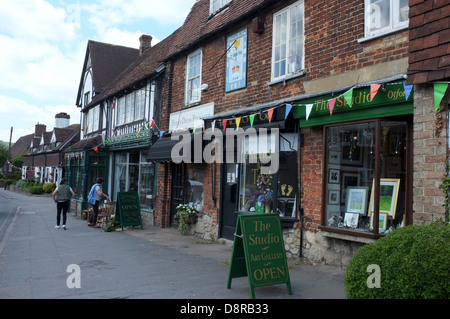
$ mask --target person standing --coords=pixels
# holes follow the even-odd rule
[[[57,223],[55,228],[60,229],[61,211],[63,215],[63,224],[62,226],[65,231],[66,227],[67,213],[71,197],[74,198],[75,194],[71,187],[67,184],[67,180],[64,178],[62,178],[58,187],[53,191],[52,195],[53,199],[57,204]]]
[[[89,220],[88,226],[96,227],[97,218],[99,211],[99,205],[101,198],[101,197],[105,197],[108,201],[110,197],[102,192],[102,186],[104,181],[102,177],[98,177],[95,184],[92,187],[90,191],[88,199],[88,203],[92,205],[93,210],[93,214],[91,216]]]

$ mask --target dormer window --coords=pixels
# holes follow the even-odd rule
[[[212,15],[220,11],[226,7],[232,0],[210,0],[210,15]]]

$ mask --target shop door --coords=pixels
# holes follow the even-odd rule
[[[171,226],[179,226],[172,224],[173,218],[176,213],[176,207],[180,204],[184,204],[184,194],[185,172],[185,163],[179,164],[172,164],[172,180],[171,199],[170,220],[169,222]]]
[[[223,165],[222,180],[222,194],[221,198],[222,204],[220,223],[220,232],[219,237],[233,240],[234,236],[237,218],[238,198],[238,171],[239,165],[234,163],[232,164],[227,164]]]

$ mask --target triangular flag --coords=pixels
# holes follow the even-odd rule
[[[372,84],[370,87],[371,100],[373,100],[375,96],[378,92],[378,91],[381,86],[381,84]]]
[[[92,149],[97,153],[98,153],[98,147],[96,146]]]
[[[293,106],[290,104],[286,104],[285,119],[286,119],[290,112]]]
[[[352,108],[352,102],[353,92],[353,88],[351,89],[345,93],[344,92],[344,97],[346,101],[350,108]]]
[[[160,139],[162,136],[165,132],[166,131],[160,131],[159,136]]]
[[[217,120],[213,120],[212,123],[212,132],[214,132],[216,121]]]
[[[150,125],[150,129],[151,128],[155,125],[155,121],[153,119]]]
[[[445,94],[448,87],[448,82],[446,83],[434,83],[434,91],[435,107],[436,112],[439,108],[440,103]]]
[[[250,122],[251,127],[253,127],[253,125],[254,119],[256,114],[252,114],[249,116]]]
[[[312,110],[313,104],[307,104],[306,107],[306,119],[307,121],[309,117]]]
[[[192,130],[192,133],[195,133],[196,129],[195,125]]]
[[[413,87],[413,85],[406,85],[404,82],[403,84],[405,92],[405,100],[409,100],[408,99]]]
[[[268,111],[269,124],[271,122],[274,111],[274,108],[273,108],[269,110]]]
[[[240,125],[241,118],[236,118],[236,125],[237,129],[239,129],[239,125]]]
[[[223,131],[225,132],[227,124],[227,120],[225,120],[227,119],[223,120]]]
[[[328,101],[330,113],[331,116],[332,114],[334,109],[336,98],[335,98],[328,100]]]

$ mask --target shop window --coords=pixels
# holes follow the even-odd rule
[[[329,126],[325,128],[326,144],[325,188],[324,201],[325,213],[324,224],[333,228],[368,233],[383,234],[405,225],[406,210],[407,142],[407,122],[371,121],[362,123]],[[378,217],[378,230],[374,227]]]
[[[408,0],[365,0],[365,33],[366,37],[381,35],[400,29],[408,27],[409,17],[409,9]]]
[[[141,156],[140,173],[139,192],[140,204],[142,209],[153,210],[155,182],[155,163],[150,163],[146,161],[146,153],[142,153]]]
[[[297,186],[298,182],[297,175],[297,133],[281,133],[280,135],[272,134],[267,134],[267,141],[261,143],[260,136],[247,136],[243,146],[244,150],[242,153],[243,158],[239,170],[239,211],[246,212],[264,213],[275,212],[279,213],[281,217],[296,217],[297,197]],[[272,174],[261,174],[261,168],[271,164],[265,156],[271,156],[272,161],[274,156],[278,156],[278,169]],[[278,154],[274,152],[274,138],[279,139],[279,150]]]
[[[204,172],[203,167],[198,165],[192,164],[186,164],[185,192],[185,203],[186,203],[195,208],[200,212],[202,211],[204,192]]]

